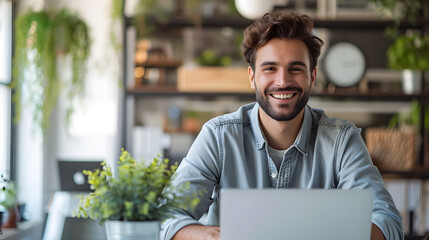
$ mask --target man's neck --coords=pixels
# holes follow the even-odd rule
[[[259,107],[259,119],[262,130],[264,134],[269,145],[273,148],[279,150],[284,150],[289,148],[294,142],[298,134],[302,124],[305,108],[293,119],[288,121],[278,121],[273,119],[264,112],[264,110]]]

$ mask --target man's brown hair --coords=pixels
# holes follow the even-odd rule
[[[306,45],[309,51],[310,63],[310,71],[312,71],[317,64],[317,60],[320,55],[321,48],[323,44],[323,41],[312,33],[313,25],[313,21],[308,15],[300,15],[294,12],[280,11],[277,11],[265,14],[262,18],[257,20],[244,30],[244,38],[242,42],[241,49],[244,58],[251,68],[255,71],[255,58],[256,50],[271,40],[276,38],[285,39],[298,39],[303,41]]]

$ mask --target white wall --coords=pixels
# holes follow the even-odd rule
[[[89,27],[92,42],[91,53],[87,66],[88,70],[85,83],[86,90],[83,100],[75,102],[75,112],[70,126],[67,126],[64,120],[65,106],[65,97],[61,98],[53,121],[55,125],[46,140],[46,153],[45,161],[44,188],[45,192],[44,200],[45,204],[54,191],[59,190],[59,181],[56,161],[60,159],[73,160],[106,160],[112,163],[116,158],[116,137],[119,70],[120,64],[110,42],[111,20],[110,15],[111,1],[101,0],[88,1],[84,0],[78,0],[72,1],[60,0],[58,1],[48,1],[46,5],[57,9],[66,8],[77,13],[85,20]],[[63,76],[70,77],[70,69],[62,67]],[[69,58],[59,60],[69,62]]]
[[[38,221],[42,221],[44,216],[43,195],[43,139],[40,133],[34,131],[31,110],[25,106],[21,106],[21,117],[17,127],[17,140],[16,167],[17,187],[19,192],[18,197],[18,201],[22,203],[26,203],[26,217],[33,220]],[[19,2],[18,9],[18,13],[21,13],[30,7],[36,10],[42,9],[44,5],[45,0],[24,0]],[[22,98],[26,96],[26,92],[22,92]]]
[[[44,139],[32,131],[31,116],[24,115],[19,124],[18,131],[18,179],[20,191],[20,200],[28,204],[28,215],[31,219],[40,220],[44,218],[44,210],[55,191],[59,190],[59,179],[57,165],[57,160],[61,159],[74,160],[107,160],[111,162],[115,160],[117,152],[116,141],[119,75],[120,62],[110,43],[110,34],[111,22],[110,15],[111,1],[101,0],[94,0],[90,1],[82,0],[68,1],[64,0],[52,1],[47,0],[35,2],[31,0],[20,1],[20,10],[33,6],[43,6],[47,9],[60,9],[65,7],[79,15],[89,25],[92,43],[91,54],[87,64],[88,70],[85,82],[86,89],[83,98],[75,103],[75,112],[70,127],[65,124],[65,96],[60,96],[59,102],[51,117],[50,128]],[[70,69],[67,64],[71,59],[62,57],[58,62],[60,74],[64,80],[70,77]]]

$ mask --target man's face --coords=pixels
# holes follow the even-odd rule
[[[256,92],[256,99],[260,106],[268,116],[278,121],[288,121],[294,119],[303,109],[308,102],[310,90],[313,88],[316,75],[316,68],[310,73],[309,53],[307,47],[303,41],[295,39],[271,39],[268,43],[256,50],[255,65],[255,72],[249,66],[249,74],[251,86]]]

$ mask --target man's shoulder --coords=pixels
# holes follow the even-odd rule
[[[250,118],[251,112],[255,104],[256,103],[250,103],[240,107],[237,111],[219,116],[212,119],[207,122],[206,125],[209,125],[215,127],[230,125],[246,125],[250,124]]]
[[[317,125],[318,125],[318,127],[333,129],[355,129],[357,128],[353,122],[341,118],[333,117],[328,116],[323,110],[310,107],[310,111],[313,119],[313,123]]]

